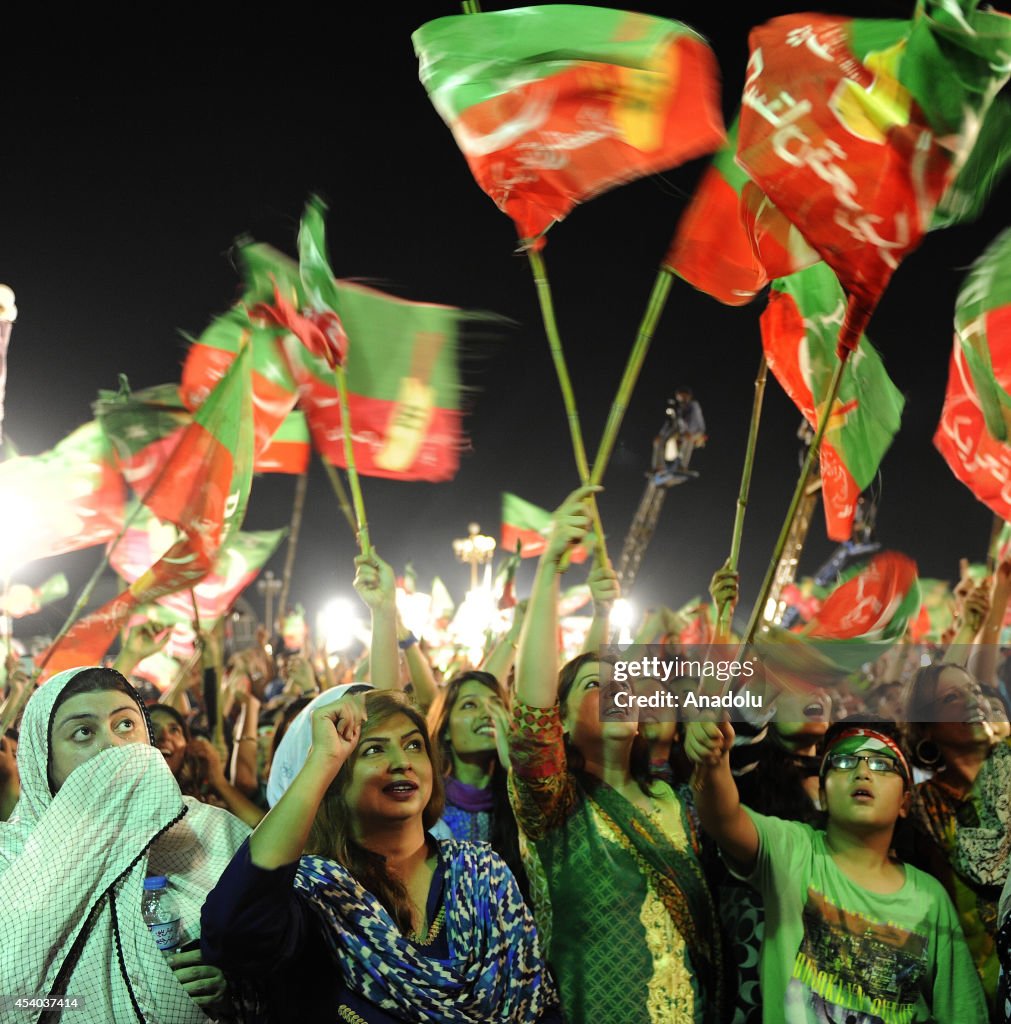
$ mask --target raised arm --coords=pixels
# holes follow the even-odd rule
[[[395,594],[395,579],[392,568],[372,549],[369,555],[360,555],[355,559],[356,571],[354,586],[359,596],[370,610],[372,623],[369,682],[378,689],[402,689],[400,681],[400,661],[397,637],[397,614]]]
[[[508,630],[501,634],[480,668],[495,676],[504,689],[508,687],[509,673],[514,664],[523,622],[527,609],[527,601],[523,600],[515,606],[513,621]]]
[[[730,722],[688,721],[686,725],[685,753],[696,766],[694,775],[695,801],[703,828],[718,844],[725,858],[738,873],[749,876],[755,866],[759,850],[759,838],[757,829],[740,802],[737,786],[730,769],[729,754],[735,734]]]
[[[608,560],[607,566],[596,565],[589,575],[587,581],[590,588],[593,605],[593,618],[581,651],[585,652],[598,651],[601,646],[607,644],[609,637],[610,616],[614,601],[620,597],[620,585],[616,573]]]
[[[312,743],[306,761],[281,798],[257,826],[250,839],[250,857],[253,865],[266,869],[273,869],[297,861],[302,853],[318,809],[330,785],[358,743],[362,724],[367,718],[363,695],[351,694],[315,711],[312,718]]]
[[[559,579],[562,559],[569,548],[582,540],[590,529],[591,521],[587,498],[599,488],[581,487],[570,494],[554,513],[551,533],[539,562],[521,634],[517,661],[516,696],[523,704],[543,708],[552,707],[557,699],[558,644],[558,609]]]
[[[414,703],[425,713],[435,699],[438,688],[431,665],[417,638],[403,624],[397,616],[397,634],[398,646],[403,652],[413,690]]]

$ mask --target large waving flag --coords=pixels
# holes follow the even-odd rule
[[[748,75],[742,100],[738,160],[756,185],[835,271],[851,302],[841,344],[853,349],[893,272],[928,230],[940,201],[970,154],[991,101],[1011,71],[1011,16],[976,9],[976,0],[923,0],[912,22],[856,19],[804,13],[777,18],[752,31]]]
[[[497,12],[445,17],[425,24],[413,36],[422,81],[436,109],[449,126],[480,187],[515,221],[521,239],[535,240],[577,204],[623,182],[669,168],[716,149],[723,140],[716,61],[702,38],[681,23],[645,15],[594,7],[551,4]]]
[[[373,289],[334,278],[326,263],[322,205],[313,200],[307,207],[300,232],[300,265],[264,245],[250,245],[241,252],[250,295],[262,296],[258,310],[273,308],[274,329],[284,335],[291,325],[309,342],[334,313],[346,337],[344,361],[355,459],[359,474],[405,480],[444,481],[454,477],[463,445],[458,348],[463,323],[473,317],[453,307],[405,301]],[[325,358],[289,336],[283,343],[315,449],[334,465],[345,467],[339,398],[334,374]]]
[[[820,460],[827,533],[835,541],[849,540],[858,496],[873,480],[881,460],[899,427],[904,398],[888,377],[879,355],[864,335],[856,352],[848,359],[820,452]],[[772,284],[768,306],[761,316],[762,339],[769,367],[811,426],[817,425],[838,359],[835,345],[845,314],[846,300],[832,270],[822,262]]]
[[[538,557],[544,552],[551,527],[551,512],[533,504],[513,494],[503,492],[501,546],[503,550],[515,552],[519,548],[520,558]],[[589,534],[586,544],[575,545],[570,555],[570,562],[578,564],[586,560],[592,550],[596,535]]]
[[[167,461],[165,468],[145,498],[147,507],[159,518],[178,527],[182,536],[122,594],[76,623],[64,637],[44,655],[46,675],[77,665],[97,663],[108,649],[119,630],[142,604],[153,602],[171,593],[192,588],[208,574],[221,548],[238,528],[244,517],[251,482],[254,445],[250,369],[250,349],[244,346],[218,385],[200,408]]]
[[[807,244],[800,232],[780,215],[737,163],[738,124],[736,120],[728,132],[727,141],[714,157],[680,220],[664,264],[695,287],[729,306],[749,303],[772,277],[791,274],[817,261],[819,257]]]
[[[297,396],[297,387],[281,347],[281,338],[275,326],[250,316],[250,306],[270,295],[269,282],[264,282],[261,292],[248,292],[239,303],[213,321],[190,346],[184,363],[179,393],[182,402],[191,412],[199,408],[222,378],[243,344],[248,342],[252,353],[252,388],[256,455],[263,453],[294,407]],[[238,254],[240,263],[247,247],[239,246]]]
[[[156,481],[193,419],[193,415],[183,403],[178,386],[173,384],[160,385],[134,392],[129,391],[124,379],[119,392],[101,391],[93,408],[114,451],[117,466],[138,497],[142,498]],[[310,452],[309,437],[304,415],[298,410],[291,410],[270,437],[264,435],[264,420],[258,421],[254,412],[254,434],[260,425],[253,471],[295,474],[304,472],[308,464]]]
[[[1001,234],[975,263],[958,296],[955,314],[955,339],[960,348],[971,377],[988,433],[997,441],[1008,443],[1011,418],[1011,294],[1011,228]]]
[[[22,564],[40,558],[69,552],[111,540],[122,527],[125,489],[107,441],[98,423],[93,421],[75,430],[49,451],[35,457],[17,456],[0,463],[0,498],[12,522],[0,543],[0,563]]]
[[[955,475],[972,491],[976,498],[1005,520],[1011,520],[1011,445],[1006,441],[1011,383],[1011,232],[1003,232],[975,264],[956,302],[955,334],[944,407],[933,441]]]
[[[920,592],[916,563],[903,554],[888,551],[875,554],[869,561],[845,572],[811,621],[798,634],[772,625],[756,637],[755,644],[767,679],[775,685],[794,691],[803,691],[836,684],[866,663],[874,660],[901,640],[920,610]]]
[[[189,591],[172,593],[158,599],[160,621],[190,624],[194,617],[194,596],[202,628],[209,628],[228,612],[238,596],[256,577],[262,567],[275,551],[286,533],[285,529],[270,531],[248,532],[238,531],[222,546],[206,576]],[[153,516],[140,514],[109,558],[112,567],[129,584],[133,584],[177,542],[179,532],[171,525],[160,522]]]

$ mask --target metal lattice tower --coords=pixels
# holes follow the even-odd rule
[[[786,603],[782,596],[784,589],[795,581],[801,553],[809,531],[822,486],[819,469],[814,469],[792,523],[782,555],[779,561],[761,622],[780,623],[786,611]]]
[[[623,595],[627,596],[631,591],[645,552],[654,534],[667,491],[671,486],[685,482],[692,477],[685,475],[681,479],[676,478],[664,484],[656,484],[652,476],[648,481],[638,508],[626,536],[617,570],[617,574]]]

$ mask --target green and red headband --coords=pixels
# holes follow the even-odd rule
[[[906,756],[896,741],[887,735],[867,727],[853,727],[838,734],[824,751],[818,777],[823,780],[827,770],[829,757],[833,754],[857,753],[862,750],[870,750],[890,757],[898,763],[902,777],[907,785],[911,782],[912,774]]]

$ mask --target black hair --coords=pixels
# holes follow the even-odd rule
[[[496,751],[491,751],[492,769],[489,787],[492,798],[490,845],[503,859],[516,877],[526,897],[528,895],[525,871],[520,853],[518,829],[508,795],[508,766],[499,765]],[[450,717],[463,686],[468,682],[477,682],[498,697],[504,708],[509,708],[509,696],[495,675],[481,670],[469,670],[458,674],[440,689],[427,713],[427,722],[432,742],[438,747],[446,777],[452,774],[453,761],[449,737]]]
[[[595,650],[578,655],[563,665],[559,672],[558,681],[558,701],[560,710],[563,716],[569,695],[580,670],[586,665],[592,663],[604,663],[613,664],[614,660],[611,656],[602,656]],[[632,744],[629,767],[630,773],[645,796],[652,796],[653,777],[650,770],[649,747],[644,737],[637,732]],[[566,738],[565,745],[568,769],[576,773],[583,771],[586,762],[581,752]]]
[[[127,696],[136,704],[146,726],[149,744],[153,746],[155,742],[155,733],[147,708],[139,694],[126,677],[114,669],[101,667],[91,667],[79,671],[67,684],[57,698],[51,711],[47,728],[47,776],[51,795],[55,795],[52,780],[52,729],[58,710],[68,699],[86,693],[114,691],[122,693]]]

